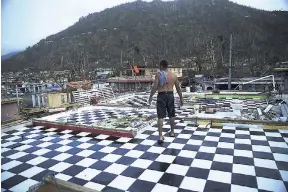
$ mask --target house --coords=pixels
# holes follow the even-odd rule
[[[71,102],[71,98],[70,94],[65,93],[61,92],[51,92],[53,93],[48,93],[47,96],[47,102],[46,107],[51,108],[56,108],[61,107],[65,105],[70,103]]]

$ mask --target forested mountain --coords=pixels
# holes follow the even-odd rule
[[[196,68],[197,72],[202,73],[224,75],[227,71],[227,64],[229,60],[229,36],[233,33],[233,65],[238,76],[245,75],[259,76],[270,72],[271,65],[278,61],[288,60],[288,13],[284,11],[277,11],[269,12],[239,5],[226,0],[178,0],[170,2],[163,2],[159,0],[155,0],[149,3],[141,1],[125,4],[80,18],[78,22],[65,30],[50,36],[22,52],[2,62],[2,70],[20,70],[28,67],[32,70],[52,70],[71,69],[78,71],[100,67],[120,67],[121,51],[123,55],[123,63],[127,62],[139,64],[155,64],[164,58],[168,60],[173,64],[180,64]],[[238,71],[244,67],[245,70]]]
[[[21,51],[14,51],[12,52],[11,52],[1,56],[1,59],[2,61],[7,59],[12,56],[17,54]]]

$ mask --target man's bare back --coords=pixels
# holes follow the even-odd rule
[[[158,89],[158,93],[161,92],[169,92],[173,91],[173,88],[176,82],[177,78],[177,76],[173,73],[169,71],[167,71],[165,72],[167,77],[168,83],[163,85],[164,86],[160,86],[159,84]],[[159,74],[158,76],[157,74],[155,78],[159,78]]]

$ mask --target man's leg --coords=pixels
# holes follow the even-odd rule
[[[159,140],[163,140],[163,136],[162,132],[163,128],[163,119],[158,119],[158,128],[159,136]]]
[[[174,136],[175,135],[174,131],[175,121],[175,117],[171,117],[169,118],[170,124],[170,136]]]
[[[175,111],[174,96],[172,92],[167,99],[168,99],[167,106],[168,115],[170,122],[170,129],[171,127],[170,133],[169,135],[173,137],[175,136],[174,130],[175,122]]]

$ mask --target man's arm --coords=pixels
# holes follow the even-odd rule
[[[181,107],[183,104],[183,100],[182,91],[180,85],[180,84],[177,77],[176,76],[175,86],[180,99],[180,103]]]
[[[155,76],[154,84],[151,91],[149,99],[149,103],[151,103],[153,95],[155,94],[158,88],[159,82],[159,76],[157,73]]]

